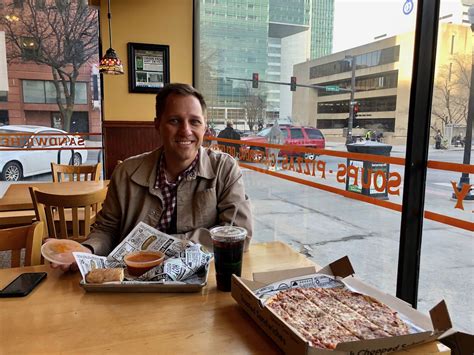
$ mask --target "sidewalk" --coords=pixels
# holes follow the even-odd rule
[[[344,142],[336,142],[326,141],[326,145],[325,148],[329,150],[343,151],[347,151],[346,146]],[[449,146],[448,149],[436,149],[431,144],[429,147],[429,153],[436,152],[450,152],[457,151],[462,152],[464,151],[464,147]],[[404,158],[406,151],[406,145],[393,145],[392,147],[391,154],[397,156],[402,155]],[[474,146],[471,149],[472,152],[474,150]]]

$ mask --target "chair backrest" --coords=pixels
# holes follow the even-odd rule
[[[44,231],[46,235],[52,238],[73,239],[73,240],[82,241],[86,239],[91,229],[91,218],[97,214],[106,196],[107,188],[89,193],[72,195],[60,195],[42,192],[34,187],[29,187],[30,192],[34,206],[37,220],[44,222],[45,226]]]
[[[43,222],[35,222],[32,224],[24,226],[5,229],[0,229],[0,251],[6,251],[11,250],[11,267],[20,267],[21,250],[25,248],[24,266],[32,266],[41,264],[41,248],[43,237],[44,228],[43,227]]]
[[[53,178],[53,182],[72,181],[99,181],[102,164],[100,162],[94,165],[66,165],[58,164],[51,162],[51,170]]]

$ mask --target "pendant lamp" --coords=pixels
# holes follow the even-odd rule
[[[115,51],[112,47],[112,38],[111,21],[110,4],[110,0],[108,0],[108,10],[107,17],[108,15],[109,38],[109,42],[110,48],[106,52],[102,59],[100,60],[99,67],[99,72],[104,74],[108,74],[117,75],[124,74],[122,63],[118,57]]]

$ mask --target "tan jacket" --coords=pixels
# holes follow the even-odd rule
[[[252,217],[250,201],[245,193],[241,171],[236,161],[227,154],[212,151],[208,149],[200,148],[200,156],[195,176],[188,177],[179,184],[177,196],[177,238],[196,241],[207,247],[212,248],[209,230],[212,226],[230,224],[235,208],[239,205],[235,226],[245,227],[249,231],[246,243],[247,250],[252,233]],[[160,189],[154,188],[157,172],[157,167],[161,149],[127,159],[115,168],[113,173],[104,205],[98,216],[94,228],[85,244],[90,245],[96,255],[106,255],[141,221],[156,228],[162,213],[163,199]]]

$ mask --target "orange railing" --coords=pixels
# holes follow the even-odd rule
[[[326,168],[324,160],[318,159],[306,159],[302,157],[282,157],[280,164],[282,173],[268,168],[279,163],[276,158],[262,151],[248,148],[253,147],[281,149],[289,152],[314,154],[322,156],[330,156],[360,161],[366,161],[405,166],[405,158],[359,153],[354,153],[289,145],[280,145],[247,141],[242,141],[212,137],[205,137],[205,141],[211,141],[210,148],[225,151],[234,156],[239,157],[239,165],[248,169],[336,194],[349,198],[400,212],[402,211],[402,204],[360,194],[323,183],[327,175],[336,173],[336,180],[340,183],[345,183],[345,179],[356,177],[358,167],[348,167],[344,164],[338,164],[339,170],[335,172]],[[470,231],[474,231],[474,222],[426,210],[423,216],[428,219]],[[463,173],[474,174],[474,166],[429,160],[426,168]],[[389,195],[399,195],[403,177],[398,173],[394,172],[382,182],[382,186],[374,187],[383,190],[387,189]],[[218,143],[232,143],[242,146],[237,153],[234,148]],[[463,208],[459,197],[457,202],[453,204],[454,208]],[[310,180],[319,176],[321,182]],[[254,164],[259,162],[260,166]]]

